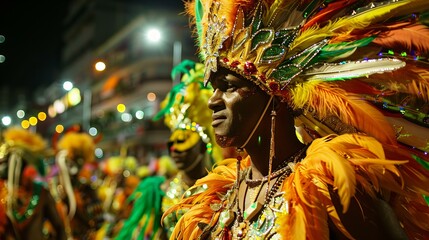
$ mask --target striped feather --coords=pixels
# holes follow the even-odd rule
[[[293,107],[297,109],[306,109],[317,114],[318,119],[322,119],[330,115],[334,115],[340,118],[344,123],[349,124],[366,133],[374,137],[383,143],[387,143],[392,145],[396,145],[396,138],[393,129],[379,111],[357,96],[356,95],[348,94],[343,90],[333,85],[327,83],[310,81],[296,87],[291,91],[292,95]]]
[[[302,32],[295,40],[291,45],[288,55],[292,55],[295,53],[307,48],[313,44],[327,38],[339,37],[344,41],[348,39],[344,36],[349,34],[353,30],[363,29],[369,26],[380,19],[394,9],[399,7],[408,3],[408,1],[401,1],[379,7],[377,7],[365,12],[367,14],[358,14],[348,17],[341,18],[333,22],[328,23],[326,26],[322,27],[314,26]],[[334,38],[333,38],[332,42],[336,42]]]
[[[315,80],[333,81],[351,79],[360,77],[364,76],[368,76],[377,73],[382,73],[397,70],[405,66],[405,62],[397,59],[385,58],[379,59],[371,59],[359,61],[351,61],[339,64],[337,63],[329,64],[327,63],[321,66],[316,66],[307,70],[303,75],[308,76],[308,81]]]
[[[392,90],[398,92],[408,93],[416,96],[426,101],[429,101],[429,71],[425,65],[422,65],[415,61],[406,61],[406,67],[397,70],[393,72],[386,72],[382,74],[375,74],[370,77],[372,78],[361,78],[360,80],[368,83],[382,85],[385,90]]]

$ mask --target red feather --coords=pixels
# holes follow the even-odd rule
[[[331,3],[325,8],[323,9],[308,21],[306,23],[301,30],[304,31],[315,24],[319,24],[326,21],[330,19],[341,10],[342,10],[348,6],[356,2],[356,0],[339,0],[341,1]]]
[[[368,84],[362,81],[358,80],[350,80],[346,81],[340,82],[338,84],[340,87],[348,92],[356,94],[374,95],[378,95],[382,93],[384,93],[383,92]]]

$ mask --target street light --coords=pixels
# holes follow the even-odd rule
[[[154,43],[158,43],[164,39],[160,30],[156,28],[150,28],[146,33],[146,39],[150,42]],[[181,41],[173,41],[173,67],[178,65],[181,61],[182,49],[182,45]],[[179,84],[180,80],[180,75],[177,74],[174,78],[173,81],[173,85]]]
[[[10,116],[3,116],[1,120],[3,125],[5,126],[9,126],[11,124],[12,120]]]
[[[63,89],[67,91],[71,91],[69,90],[73,89],[73,83],[69,81],[65,81],[63,84]]]
[[[147,31],[146,38],[151,42],[155,42],[155,43],[160,41],[161,39],[161,33],[158,29],[154,28],[152,28]]]

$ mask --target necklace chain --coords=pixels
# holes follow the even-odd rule
[[[296,163],[305,151],[307,147],[303,147],[303,148],[293,155],[284,161],[278,166],[277,170],[272,173],[271,174],[259,179],[251,179],[252,177],[252,172],[253,171],[249,170],[246,177],[246,182],[249,186],[250,187],[254,187],[262,183],[263,183],[267,182],[269,178],[275,178],[285,173],[287,173],[284,175],[289,175],[292,171],[291,167],[288,164],[291,162]],[[289,160],[293,159],[293,161]]]

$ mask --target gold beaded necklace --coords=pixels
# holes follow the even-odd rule
[[[243,239],[245,238],[251,221],[263,208],[267,207],[269,203],[273,197],[277,192],[286,177],[288,177],[292,172],[292,165],[300,160],[307,147],[303,147],[303,148],[284,161],[279,165],[277,170],[270,174],[260,179],[251,179],[251,168],[245,175],[246,189],[244,198],[243,203],[243,209],[245,206],[245,201],[248,187],[255,188],[253,187],[258,187],[256,196],[253,200],[249,207],[248,207],[242,212],[240,207],[238,203],[239,197],[239,183],[243,181],[239,179],[236,182],[236,195],[234,201],[237,206],[237,216],[232,227],[233,238],[238,239]],[[261,189],[268,182],[267,190],[265,196],[264,203],[262,204],[257,200],[261,190]],[[277,178],[271,189],[269,180]],[[242,178],[238,172],[237,178],[238,178]],[[237,161],[240,161],[242,157],[238,157]]]

